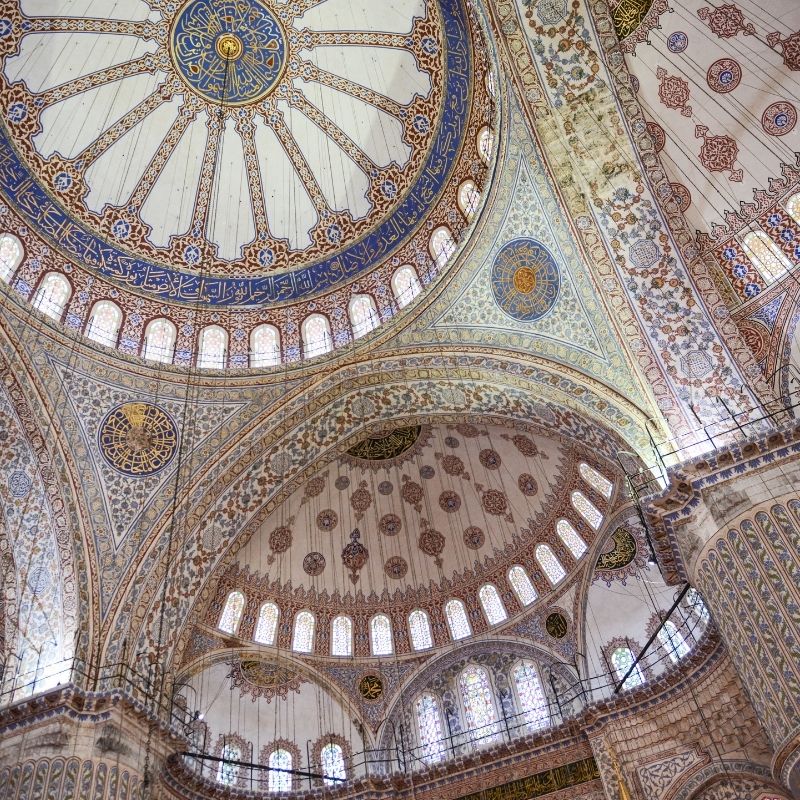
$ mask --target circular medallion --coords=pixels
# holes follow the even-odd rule
[[[782,101],[771,104],[765,111],[762,116],[762,126],[765,132],[773,136],[784,136],[793,130],[797,122],[797,112],[793,105],[787,102]]]
[[[567,632],[567,622],[564,616],[558,612],[552,612],[546,619],[545,627],[550,636],[557,639],[563,639]]]
[[[358,690],[360,695],[364,700],[371,701],[379,700],[383,694],[383,686],[381,678],[373,674],[363,675],[358,684]]]
[[[386,561],[384,567],[385,574],[390,578],[395,579],[402,579],[406,575],[408,568],[407,562],[402,558],[398,556],[393,556]]]
[[[485,535],[481,528],[475,526],[471,526],[464,530],[463,537],[464,543],[469,549],[476,550],[480,549],[485,542]]]
[[[658,153],[664,148],[666,141],[666,136],[662,127],[658,123],[651,121],[646,124],[647,131],[652,139],[655,152]]]
[[[675,54],[683,52],[688,47],[688,36],[683,31],[676,31],[669,36],[667,42],[668,49]]]
[[[687,210],[691,204],[691,196],[690,192],[686,186],[679,183],[672,183],[670,184],[673,194],[673,198],[678,206],[680,211],[683,212]]]
[[[495,258],[491,278],[495,300],[502,310],[514,319],[527,322],[537,321],[551,310],[557,299],[560,287],[560,276],[558,267],[550,251],[537,240],[524,238],[512,241],[503,246]]]
[[[153,475],[168,465],[176,453],[178,445],[178,434],[175,422],[163,409],[150,403],[130,402],[116,407],[109,412],[101,423],[99,431],[99,447],[104,459],[111,467],[124,474],[137,477]]]
[[[190,89],[212,103],[224,103],[229,106],[255,103],[267,96],[278,84],[287,63],[287,39],[281,24],[267,6],[256,0],[189,0],[177,14],[172,28],[170,52],[178,73]]]
[[[313,577],[318,576],[324,571],[326,565],[326,561],[323,555],[317,551],[308,553],[304,558],[303,563],[303,568],[306,573],[307,574]]]
[[[736,61],[726,58],[715,61],[709,68],[707,74],[707,83],[712,90],[718,93],[728,93],[736,89],[740,82],[742,77],[742,72],[741,68]]]

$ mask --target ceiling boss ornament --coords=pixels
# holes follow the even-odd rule
[[[211,102],[232,105],[253,104],[264,98],[276,87],[282,76],[287,60],[286,36],[281,24],[265,5],[257,0],[227,0],[213,3],[209,0],[190,0],[176,16],[171,33],[171,55],[179,74],[189,88]]]
[[[140,477],[153,475],[168,465],[177,451],[178,441],[177,427],[170,415],[156,405],[140,402],[129,402],[116,407],[109,412],[101,424],[99,432],[99,446],[104,459],[111,467],[124,474]]]

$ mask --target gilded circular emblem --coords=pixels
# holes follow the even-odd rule
[[[547,631],[550,636],[557,639],[560,639],[567,635],[567,622],[564,616],[558,612],[553,612],[547,617],[545,625]]]
[[[375,701],[381,698],[383,693],[383,686],[381,678],[373,674],[368,674],[361,678],[358,685],[358,691],[362,698],[369,701]]]
[[[130,402],[116,407],[107,414],[99,428],[99,444],[101,453],[108,464],[121,473],[132,476],[148,476],[156,473],[168,465],[177,451],[178,441],[177,427],[170,415],[158,406],[142,402]]]
[[[560,272],[554,257],[544,245],[533,239],[515,239],[503,246],[497,254],[492,267],[491,280],[493,293],[497,303],[504,312],[515,319],[525,322],[533,322],[545,316],[554,306],[560,290]]]
[[[279,20],[261,0],[189,0],[176,15],[170,38],[172,59],[182,80],[196,93],[215,104],[238,105],[256,103],[269,94],[279,83],[287,63],[287,37]]]
[[[416,444],[422,430],[421,426],[407,426],[390,430],[365,439],[359,442],[347,451],[348,455],[361,460],[378,461],[384,461],[399,457],[405,453]]]

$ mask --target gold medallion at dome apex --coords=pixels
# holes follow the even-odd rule
[[[216,49],[219,55],[224,59],[231,61],[236,60],[241,57],[244,48],[241,39],[233,33],[223,33],[217,40],[216,45]]]
[[[514,272],[513,279],[513,283],[516,290],[523,294],[529,294],[536,288],[536,276],[534,271],[530,267],[524,266],[519,268]]]

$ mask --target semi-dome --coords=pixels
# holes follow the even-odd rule
[[[456,0],[403,0],[379,12],[367,2],[284,3],[261,0],[146,4],[140,0],[82,5],[24,0],[13,5],[3,23],[1,82],[10,102],[0,136],[3,187],[16,206],[5,213],[4,228],[42,256],[40,267],[18,275],[17,288],[33,295],[51,268],[67,276],[71,298],[52,314],[82,328],[96,301],[112,301],[122,312],[106,342],[141,353],[148,321],[163,318],[180,327],[193,326],[166,358],[184,364],[203,346],[197,335],[204,326],[221,322],[226,334],[226,356],[213,366],[248,366],[252,331],[258,323],[274,324],[280,335],[280,356],[286,361],[323,352],[384,322],[441,272],[474,213],[480,188],[486,187],[493,115],[489,63],[477,20]],[[326,318],[301,341],[301,323],[314,310]],[[354,296],[368,298],[362,310],[349,308]],[[392,281],[402,266],[414,272]]]

